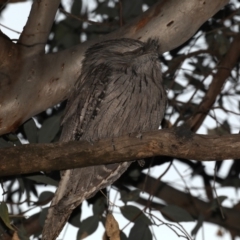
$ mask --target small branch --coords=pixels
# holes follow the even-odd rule
[[[239,236],[240,234],[240,228],[239,224],[240,218],[239,209],[235,208],[222,207],[223,210],[227,218],[223,221],[220,214],[212,214],[211,208],[212,206],[212,202],[206,202],[202,200],[198,197],[191,196],[191,195],[182,191],[176,189],[161,181],[150,176],[145,176],[147,175],[143,174],[142,179],[147,178],[147,184],[143,183],[143,182],[134,187],[141,189],[150,194],[152,190],[153,186],[158,190],[154,196],[166,202],[170,205],[176,205],[185,209],[189,213],[196,218],[198,217],[200,213],[204,216],[205,221],[216,224],[216,225],[221,226],[227,229],[236,231]],[[151,202],[150,207],[157,209],[160,211],[162,207],[161,204]],[[139,199],[137,202],[145,206],[148,204],[147,200]],[[196,210],[195,205],[197,208]]]
[[[223,86],[230,74],[232,70],[236,65],[239,60],[240,54],[240,34],[238,34],[234,39],[227,53],[220,63],[219,62],[218,71],[215,75],[209,88],[198,109],[196,114],[190,119],[191,127],[192,131],[196,132],[198,128],[202,125],[202,123],[206,117],[216,100],[217,97],[221,91]]]
[[[60,3],[60,0],[35,0],[33,2],[30,14],[28,18],[28,20],[20,37],[18,43],[27,46],[35,46],[34,51],[44,51],[47,40],[54,20],[56,12]]]
[[[232,158],[236,159],[240,159],[240,135],[209,136],[205,135],[191,134],[188,133],[182,137],[179,132],[173,129],[167,130],[155,131],[143,133],[143,139],[136,138],[137,134],[127,135],[114,139],[115,149],[112,145],[112,139],[104,139],[94,143],[93,145],[86,141],[62,143],[44,144],[32,144],[0,149],[0,176],[4,176],[18,174],[23,174],[41,171],[46,171],[59,170],[89,166],[129,161],[161,155],[189,159],[194,159],[199,161],[220,160],[228,159]]]

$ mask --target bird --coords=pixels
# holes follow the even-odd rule
[[[160,61],[161,51],[160,43],[158,38],[150,38],[145,42],[138,40],[127,38],[122,38],[102,41],[91,46],[86,50],[82,64],[82,68],[81,73],[68,100],[64,116],[62,122],[63,127],[60,142],[78,141],[85,140],[92,143],[104,138],[113,138],[118,137],[124,134],[130,134],[134,132],[141,133],[147,131],[159,129],[162,120],[164,116],[167,100],[166,93],[163,85],[161,63]],[[42,240],[55,240],[66,223],[73,210],[85,200],[96,194],[99,190],[108,186],[118,179],[131,163],[129,162],[122,162],[105,165],[101,165],[67,170],[61,172],[61,179],[57,190],[48,211],[42,234]]]

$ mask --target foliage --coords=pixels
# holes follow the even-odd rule
[[[173,159],[163,156],[159,162],[157,157],[151,160],[147,160],[143,168],[134,162],[128,170],[113,186],[119,191],[122,206],[113,207],[131,224],[129,236],[122,232],[121,239],[154,239],[154,231],[152,227],[165,225],[177,234],[181,234],[190,240],[190,235],[180,226],[180,222],[190,221],[195,222],[191,233],[194,238],[204,222],[210,222],[226,228],[234,236],[240,236],[240,229],[221,222],[223,216],[221,212],[223,208],[222,201],[230,196],[218,196],[215,185],[221,188],[228,186],[238,191],[239,183],[240,163],[235,160],[231,161],[229,169],[225,169],[225,175],[221,175],[224,163],[218,161],[215,171],[209,171],[205,164],[189,159]],[[228,5],[205,23],[192,38],[182,45],[171,51],[162,55],[163,73],[164,81],[168,94],[169,100],[165,118],[165,126],[179,126],[188,122],[197,111],[207,93],[211,83],[220,67],[219,63],[225,57],[234,38],[239,31],[239,22],[240,12],[233,3]],[[71,14],[78,16],[81,21],[68,15],[62,20],[54,23],[50,37],[47,44],[49,52],[59,51],[79,43],[79,39],[83,41],[93,39],[119,28],[121,24],[125,24],[135,17],[140,15],[144,10],[154,4],[155,0],[129,0],[116,1],[112,0],[102,1],[98,0],[95,8],[91,12],[84,1],[74,0],[71,7],[62,5],[62,12],[66,11],[65,7],[70,9]],[[12,218],[14,225],[19,229],[26,226],[26,219],[23,204],[27,205],[28,209],[35,208],[42,225],[46,216],[46,205],[51,201],[52,193],[47,190],[39,191],[39,189],[47,185],[56,186],[60,178],[59,172],[39,173],[2,179],[4,193],[0,207],[0,217],[6,229],[13,230],[10,224],[6,202],[12,211],[14,205],[14,215],[18,215],[22,218]],[[240,104],[239,93],[239,64],[237,62],[221,91],[200,127],[199,132],[212,134],[239,133],[239,109]],[[0,147],[9,147],[29,143],[48,143],[58,141],[61,131],[60,121],[66,103],[61,103],[29,120],[14,133],[5,135],[0,138]],[[82,239],[94,233],[100,224],[104,226],[109,204],[101,192],[87,202],[92,208],[93,214],[85,219],[81,219],[81,206],[75,210],[69,220],[70,224],[78,228],[77,239]],[[176,171],[184,186],[176,192],[170,197],[164,191],[164,187],[171,185],[177,187],[176,182],[164,182],[160,173],[151,188],[144,188],[145,181],[149,181],[145,173],[141,173],[155,168],[160,165],[165,169],[167,164],[171,164],[167,172]],[[196,191],[189,181],[196,179],[202,179],[202,191]],[[239,212],[238,199],[234,199],[231,205],[232,210]],[[189,176],[185,176],[176,170],[176,166],[181,166],[181,169],[188,169]],[[204,205],[207,213],[201,212],[202,208],[197,207],[199,200]],[[90,18],[98,19],[101,24],[89,22]],[[162,214],[160,220],[155,213],[156,211]],[[39,237],[40,232],[35,232],[34,237]],[[157,182],[163,184],[157,188]],[[122,10],[118,3],[122,2]],[[177,193],[182,195],[177,198]],[[145,194],[140,193],[143,189]]]

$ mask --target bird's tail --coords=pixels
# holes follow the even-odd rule
[[[58,210],[56,211],[55,207],[50,207],[48,213],[47,219],[45,221],[44,230],[43,228],[42,236],[42,240],[55,240],[58,236],[62,230],[67,221],[70,216],[72,211],[70,212],[59,212]]]
[[[130,164],[129,162],[124,162],[122,163],[118,163],[105,165],[101,165],[76,169],[72,169],[64,171],[60,182],[57,190],[53,199],[46,218],[42,235],[42,240],[55,240],[61,231],[71,214],[73,210],[85,200],[92,196],[98,191],[103,188],[111,184],[127,169]]]
[[[71,174],[71,170],[68,170],[64,172],[64,177],[62,177],[57,190],[53,199],[50,208],[49,206],[47,217],[45,221],[43,230],[42,235],[42,240],[55,240],[58,236],[62,230],[67,221],[76,205],[74,204],[70,204],[66,201],[70,199],[66,198],[66,193],[68,193],[69,189],[69,181],[68,183]]]

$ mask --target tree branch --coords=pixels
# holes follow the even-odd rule
[[[52,26],[55,16],[57,10],[60,3],[60,0],[34,0],[32,6],[31,10],[26,24],[20,36],[18,43],[19,44],[32,47],[34,48],[29,48],[29,51],[33,50],[35,53],[40,52],[44,52],[45,46]]]
[[[221,91],[223,86],[230,74],[232,70],[239,60],[240,54],[240,34],[238,34],[234,39],[227,53],[223,58],[219,64],[217,73],[215,74],[213,79],[206,94],[203,99],[196,113],[190,120],[191,130],[195,132],[196,132],[201,125],[204,120],[215,102],[217,97]]]
[[[239,209],[236,207],[230,208],[226,207],[222,207],[226,219],[223,221],[220,215],[215,212],[215,214],[208,210],[213,208],[212,202],[207,202],[202,200],[197,197],[190,195],[189,193],[183,192],[171,186],[164,182],[143,173],[141,179],[144,179],[144,182],[139,183],[136,187],[149,194],[161,199],[169,204],[178,206],[183,208],[194,217],[197,219],[200,213],[204,216],[205,221],[224,227],[230,231],[234,231],[239,237],[240,233],[240,227],[239,223],[240,219]],[[41,213],[37,213],[29,218],[23,221],[24,228],[28,236],[35,234],[42,231],[42,227],[39,220],[40,214]],[[162,207],[160,204],[140,198],[137,201],[137,203],[159,210],[161,212]],[[3,240],[8,240],[13,239],[7,234]]]
[[[200,1],[196,0],[192,1],[185,0],[181,1],[167,0],[160,0],[140,16],[135,19],[118,30],[108,35],[107,38],[121,38],[122,36],[137,39],[143,41],[147,40],[150,37],[156,37],[160,39],[162,52],[168,51],[179,46],[193,36],[202,24],[216,13],[230,1],[228,0],[214,1]]]
[[[49,144],[32,144],[0,149],[0,176],[4,176],[18,174],[23,174],[41,171],[47,171],[68,169],[89,166],[114,163],[126,161],[131,161],[139,159],[162,155],[190,159],[194,159],[199,161],[220,160],[228,159],[232,158],[236,159],[240,158],[240,135],[209,136],[205,135],[201,135],[185,132],[183,136],[179,130],[166,130],[147,132],[143,133],[141,138],[136,137],[138,134],[125,135],[121,137],[112,139],[103,139],[93,144],[85,141],[63,143],[61,142]]]
[[[234,230],[240,236],[240,228],[239,224],[240,218],[239,209],[233,208],[222,207],[226,219],[222,219],[220,214],[213,214],[212,210],[213,202],[206,202],[201,200],[197,197],[193,196],[188,193],[180,191],[159,180],[154,178],[150,176],[146,176],[146,175],[142,173],[144,179],[148,179],[143,183],[139,183],[137,187],[150,194],[156,197],[161,199],[171,205],[176,205],[183,208],[193,216],[197,219],[201,212],[204,217],[205,221],[224,227],[229,230]],[[160,211],[161,211],[161,207],[158,204],[150,202],[150,203],[146,203],[146,200],[140,199],[139,203],[145,206],[149,204],[152,207],[154,207]],[[157,190],[153,192],[153,189]]]
[[[16,52],[11,55],[11,65],[6,69],[0,68],[0,72],[3,73],[1,78],[0,99],[0,135],[6,133],[13,131],[24,122],[31,117],[44,110],[60,102],[65,99],[71,90],[81,71],[81,63],[85,50],[94,42],[90,41],[57,53],[44,55],[40,54],[32,55],[32,52],[27,47],[19,46]],[[187,1],[164,0],[157,3],[153,6],[145,13],[120,29],[112,33],[105,36],[100,40],[105,40],[110,38],[129,37],[137,39],[145,40],[150,37],[156,37],[161,39],[162,52],[166,51],[178,46],[192,36],[202,24],[226,4],[229,0],[213,1],[201,1],[197,0]],[[22,44],[26,40],[27,44],[34,44],[45,39],[50,26],[43,30],[44,26],[41,21],[41,28],[39,28],[39,34],[27,41],[28,32],[26,29],[21,40]],[[35,20],[25,27],[29,30],[38,25],[39,21]],[[53,19],[53,8],[47,17]],[[48,3],[56,7],[57,4],[55,0],[54,3]],[[41,10],[42,12],[45,6],[42,6]],[[44,18],[40,18],[45,23]],[[40,32],[45,34],[40,36]],[[38,3],[35,0],[34,4]],[[32,17],[33,13],[29,15]]]

